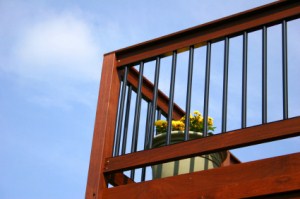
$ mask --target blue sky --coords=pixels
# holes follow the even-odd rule
[[[229,0],[202,1],[190,0],[185,1],[175,0],[154,1],[138,0],[127,1],[115,0],[108,1],[98,0],[81,1],[35,0],[21,1],[13,0],[0,0],[0,130],[1,135],[0,144],[0,199],[67,199],[84,198],[98,92],[103,54],[121,48],[229,15],[271,2],[271,0],[263,0],[241,1]],[[298,151],[299,139],[287,142],[292,151]],[[253,151],[249,153],[257,158],[261,157]]]

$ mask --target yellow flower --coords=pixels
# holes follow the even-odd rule
[[[198,116],[199,115],[200,117],[201,113],[197,110],[193,112],[194,114],[194,115]]]
[[[163,120],[158,120],[155,122],[155,126],[159,127],[163,127],[167,126],[167,121]]]
[[[181,121],[185,121],[185,116],[184,116],[179,120]]]
[[[198,119],[198,122],[202,123],[203,121],[203,117],[201,115]]]
[[[203,122],[204,119],[200,112],[196,110],[196,111],[193,112],[193,114],[194,115],[190,114],[189,129],[187,130],[192,131],[199,132],[203,132],[204,125]],[[184,131],[185,129],[185,121],[186,117],[184,116],[179,120],[172,120],[171,126],[173,131]],[[159,120],[155,122],[156,130],[157,133],[162,133],[167,131],[168,123],[166,120]],[[213,119],[212,117],[208,117],[207,122],[208,120],[208,130],[213,132],[216,127],[213,127]]]
[[[213,118],[209,117],[208,118],[208,125],[211,126],[213,125]]]

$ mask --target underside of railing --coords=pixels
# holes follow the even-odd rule
[[[270,4],[172,34],[126,48],[109,53],[104,56],[97,109],[86,193],[86,199],[107,198],[214,198],[249,198],[253,197],[272,198],[295,198],[300,197],[300,151],[292,154],[244,163],[240,162],[229,150],[299,136],[300,132],[300,115],[289,117],[289,99],[295,97],[288,92],[288,53],[287,40],[288,22],[299,19],[300,13],[300,1],[279,1]],[[183,116],[192,114],[191,108],[194,80],[192,81],[196,65],[193,60],[200,48],[205,50],[205,68],[203,78],[204,85],[203,94],[203,125],[202,138],[191,140],[188,130],[190,124],[189,117],[185,117],[184,141],[172,145],[171,120],[180,120]],[[281,26],[281,56],[282,64],[281,81],[282,115],[281,119],[269,122],[267,113],[273,108],[267,105],[268,81],[267,36],[268,29],[273,26]],[[249,34],[257,31],[261,36],[261,105],[261,122],[250,127],[247,123],[248,115],[247,108],[248,68],[248,42]],[[236,37],[242,37],[241,80],[241,90],[240,127],[232,130],[228,128],[228,87],[229,49],[229,41]],[[227,156],[219,168],[193,172],[165,178],[153,179],[148,173],[154,165],[220,152],[226,152]],[[222,93],[220,111],[220,130],[210,137],[209,129],[210,99],[211,66],[212,48],[216,42],[221,42],[223,46],[223,69],[219,72],[222,77],[221,81]],[[186,100],[183,106],[175,102],[174,95],[176,70],[180,64],[177,58],[185,52],[188,58],[187,68],[186,92],[180,96]],[[164,146],[155,148],[153,144],[154,140],[158,133],[154,126],[154,121],[164,119],[168,121]],[[169,92],[164,91],[159,85],[163,59],[169,59],[170,71]],[[152,62],[153,79],[146,77],[144,70],[149,69]],[[140,121],[144,117],[144,124]]]

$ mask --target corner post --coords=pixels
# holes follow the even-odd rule
[[[97,108],[94,131],[91,153],[90,158],[90,163],[87,182],[85,199],[98,199],[102,198],[103,192],[107,187],[107,183],[103,174],[105,167],[105,159],[112,156],[113,149],[114,135],[115,126],[116,120],[116,116],[118,105],[118,100],[119,94],[120,82],[116,65],[116,53],[111,53],[105,55],[103,60],[102,71],[98,101]]]

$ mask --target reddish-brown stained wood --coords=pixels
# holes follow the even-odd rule
[[[226,133],[199,139],[189,141],[153,149],[134,153],[107,159],[108,161],[105,172],[112,172],[130,169],[137,167],[141,167],[164,162],[168,160],[176,160],[197,155],[241,147],[287,138],[300,135],[300,117],[295,117],[295,118],[274,122],[266,124],[233,131]]]
[[[234,164],[238,164],[242,162],[237,158],[229,151],[227,151],[227,156],[225,160],[223,162],[221,166],[228,166]]]
[[[152,100],[153,98],[153,94],[154,86],[148,79],[144,77],[143,79],[142,90],[142,94],[144,99],[148,100]],[[163,92],[159,90],[158,92],[157,105],[167,116],[168,111],[168,107],[169,99]],[[138,76],[139,74],[137,70],[133,68],[132,67],[129,71],[128,78],[128,82],[134,87],[132,88],[136,90],[138,83]],[[173,112],[173,119],[177,120],[181,118],[185,113],[178,105],[174,103]]]
[[[289,193],[294,191],[300,193],[300,153],[299,153],[240,164],[187,174],[140,183],[121,186],[104,190],[104,198],[114,199],[125,198],[138,199],[169,198],[176,199],[187,198],[191,199],[206,198],[222,198],[226,199],[264,196],[262,195]]]
[[[118,76],[117,70],[115,66],[115,54],[109,54],[104,57],[102,71],[101,81],[96,115],[95,124],[90,162],[87,185],[86,190],[86,199],[94,199],[100,197],[104,189],[106,189],[106,182],[103,173],[104,168],[105,164],[105,158],[109,157],[112,153],[113,145],[115,122],[116,115],[118,104],[118,98],[120,83]]]
[[[300,1],[278,1],[273,3],[253,9],[227,17],[204,24],[168,35],[126,48],[115,51],[116,52],[118,61],[117,66],[122,66],[151,58],[160,55],[168,54],[174,50],[183,49],[191,45],[205,45],[207,41],[211,41],[220,39],[226,36],[231,36],[239,34],[246,30],[254,30],[264,25],[268,25],[273,24],[283,19],[300,17]]]
[[[109,174],[107,178],[108,182],[112,185],[114,186],[118,186],[128,184],[135,183],[132,179],[120,172],[119,173]]]

